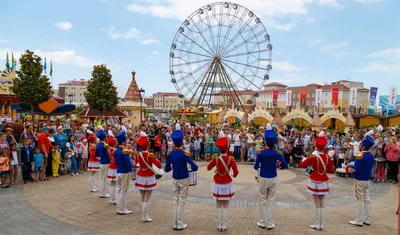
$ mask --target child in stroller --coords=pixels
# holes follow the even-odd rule
[[[304,152],[303,147],[304,149],[304,144],[302,143],[297,143],[293,149],[293,166],[296,168],[298,168],[299,164],[302,160],[304,156]]]

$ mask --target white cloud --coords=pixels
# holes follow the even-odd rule
[[[342,42],[340,43],[327,45],[320,48],[319,51],[320,52],[326,52],[328,53],[337,51],[337,50],[345,48],[349,46],[351,44],[348,42]]]
[[[272,63],[273,68],[278,70],[282,72],[288,72],[303,71],[304,69],[304,68],[296,66],[290,61],[279,61],[281,62],[276,61]]]
[[[308,47],[312,48],[313,47],[327,41],[324,37],[318,37],[318,38],[312,41],[309,41],[308,43]]]
[[[357,53],[346,51],[336,51],[338,52],[333,52],[332,55],[337,59],[338,59],[349,56],[355,55]]]
[[[109,27],[109,28],[102,30],[105,31],[110,38],[114,40],[117,39],[135,39],[139,42],[145,45],[156,43],[160,42],[159,41],[151,37],[151,35],[145,34],[133,27],[126,32],[124,33],[119,33],[115,32],[115,28],[113,27]]]
[[[358,68],[353,69],[354,72],[359,72],[363,73],[370,72],[385,72],[400,73],[400,46],[397,47],[391,48],[380,51],[374,52],[368,55],[368,57],[372,59],[371,60],[366,66]]]
[[[69,23],[71,22],[61,21],[56,23],[55,22],[55,26],[63,30],[69,30],[73,27],[71,23]]]
[[[266,28],[271,28],[280,31],[291,31],[296,25],[296,24],[292,22],[290,23],[286,23],[282,24],[277,22],[278,21],[270,20],[265,20],[263,23],[268,27]]]
[[[344,7],[344,6],[338,3],[337,0],[319,0],[319,5],[326,6],[338,9],[343,9]]]
[[[368,3],[379,2],[382,0],[353,0],[353,1],[361,3]]]
[[[51,60],[54,64],[73,65],[71,66],[84,67],[92,67],[92,66],[97,64],[101,64],[101,61],[96,61],[86,57],[79,55],[77,55],[75,51],[71,50],[55,51],[50,51],[34,50],[34,53],[37,54],[43,58],[43,60],[45,56],[47,61],[49,64]],[[8,50],[9,54],[14,51],[14,57],[18,60],[23,52],[20,50],[17,51],[9,49],[0,49],[0,55],[3,55],[4,55],[4,59],[7,52]]]
[[[155,50],[151,52],[153,53],[151,54],[155,55],[159,55],[159,51]]]

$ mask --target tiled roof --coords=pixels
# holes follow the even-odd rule
[[[153,95],[157,95],[170,96],[179,96],[179,93],[173,92],[158,92]]]
[[[329,85],[325,85],[320,88],[323,90],[330,90],[334,88],[345,89],[343,90],[348,90],[350,89],[346,86],[342,84],[333,84]]]
[[[271,82],[273,83],[265,84],[264,87],[271,86],[282,86],[287,87],[287,86],[281,83],[275,82]]]
[[[132,72],[132,79],[124,98],[124,99],[129,100],[131,100],[136,101],[141,99],[141,95],[139,91],[139,88],[136,82],[135,77],[136,72]]]

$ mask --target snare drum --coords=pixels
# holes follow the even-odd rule
[[[197,183],[197,172],[195,171],[190,171],[188,172],[189,174],[189,186],[195,186]]]

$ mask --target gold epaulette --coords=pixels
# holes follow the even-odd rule
[[[363,154],[361,153],[359,153],[356,157],[357,160],[362,160],[363,158]]]
[[[216,160],[217,158],[217,156],[212,156],[212,160]]]
[[[185,150],[185,155],[189,157],[191,157],[191,153],[186,151]]]
[[[132,151],[130,149],[124,148],[122,152],[124,154],[128,154]]]
[[[262,149],[260,149],[256,151],[256,153],[257,155],[261,153],[262,151]]]
[[[149,152],[148,157],[154,157],[156,156],[152,153],[150,153]]]
[[[235,162],[235,158],[232,156],[230,156],[229,161]]]
[[[316,156],[312,154],[307,158],[312,158],[316,157]]]
[[[279,150],[277,150],[278,154],[281,155],[282,155],[282,152]]]
[[[109,145],[105,143],[104,146],[105,148],[109,148],[110,146]]]

